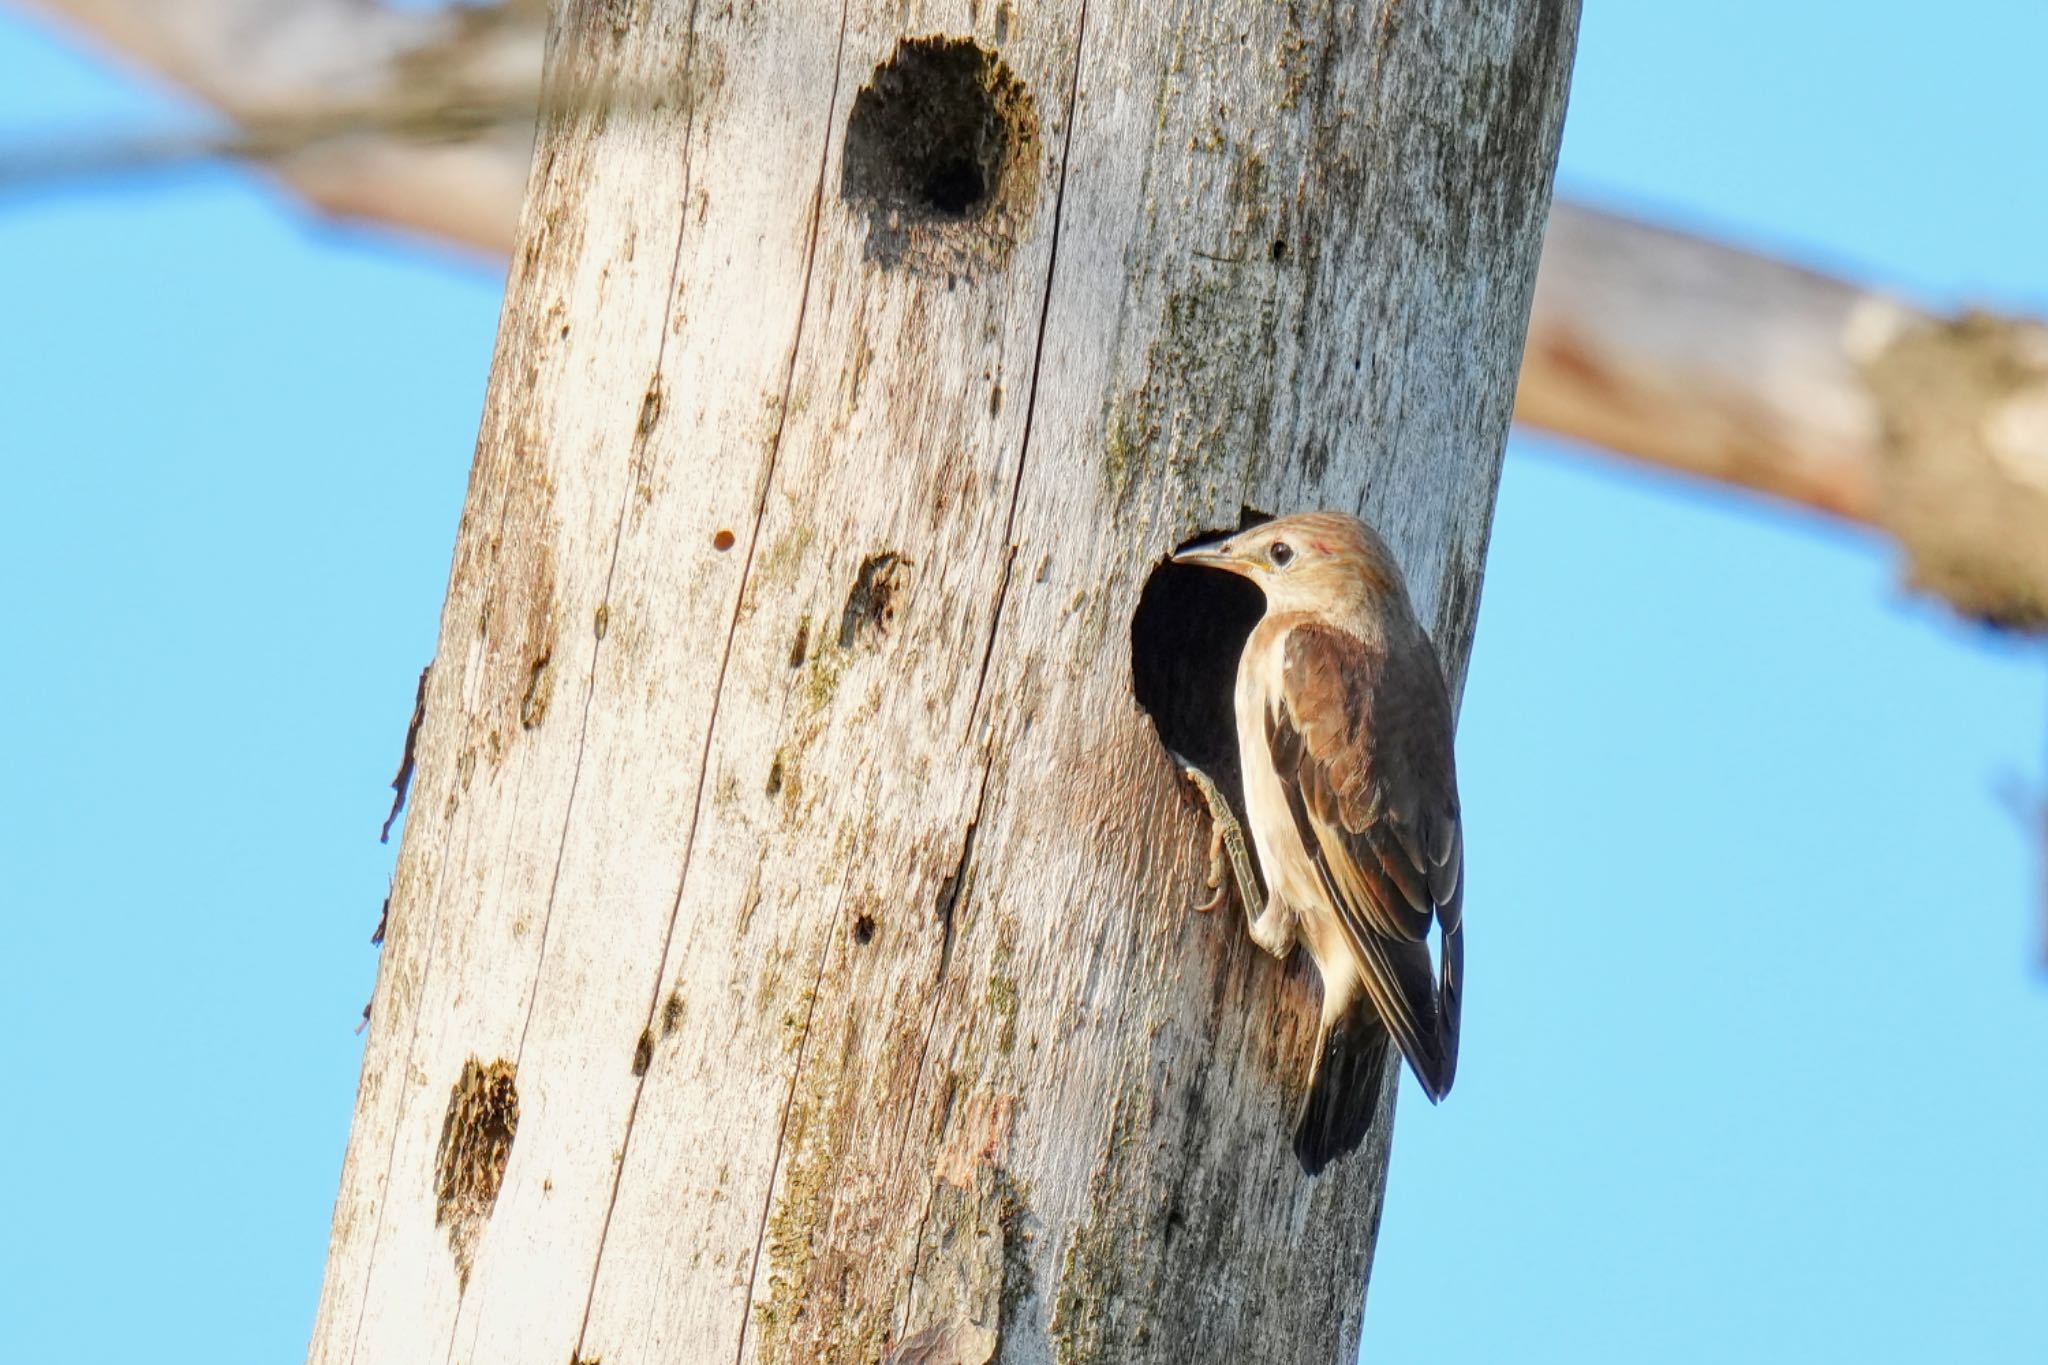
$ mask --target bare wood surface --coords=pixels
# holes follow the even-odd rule
[[[1263,6],[713,5],[614,2],[564,7],[549,88],[622,79],[673,91],[632,120],[565,100],[543,129],[443,622],[312,1358],[316,1360],[1336,1361],[1354,1350],[1385,1169],[1385,1141],[1311,1182],[1288,1153],[1287,1122],[1315,1028],[1310,973],[1262,960],[1232,918],[1187,913],[1206,871],[1204,821],[1131,694],[1128,625],[1145,574],[1176,541],[1256,507],[1355,506],[1387,530],[1458,677],[1462,675],[1576,26],[1570,3],[1345,6],[1320,19]],[[903,36],[973,34],[1028,96],[986,215],[940,222],[849,199],[849,114]]]

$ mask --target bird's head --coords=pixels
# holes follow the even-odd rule
[[[1270,610],[1317,609],[1390,594],[1405,602],[1405,584],[1391,552],[1377,534],[1357,518],[1344,513],[1314,512],[1281,517],[1225,537],[1186,547],[1172,555],[1174,562],[1223,569],[1251,580],[1265,592]]]

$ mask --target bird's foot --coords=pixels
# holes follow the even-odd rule
[[[1261,903],[1262,895],[1246,843],[1243,829],[1219,787],[1203,770],[1183,761],[1179,766],[1202,796],[1211,819],[1211,839],[1206,884],[1214,894],[1208,899],[1192,908],[1205,914],[1223,904],[1233,883],[1249,916],[1251,906]]]

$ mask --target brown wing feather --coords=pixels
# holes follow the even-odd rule
[[[1449,1090],[1455,1071],[1462,984],[1462,838],[1452,750],[1452,721],[1448,695],[1432,651],[1424,641],[1389,651],[1327,624],[1303,623],[1285,637],[1283,692],[1267,713],[1267,740],[1299,832],[1358,958],[1368,996],[1427,1092],[1437,1099]],[[1432,972],[1427,937],[1433,925],[1441,931],[1440,984]]]

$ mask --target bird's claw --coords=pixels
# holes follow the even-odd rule
[[[1215,825],[1212,829],[1208,858],[1210,867],[1204,882],[1213,894],[1207,899],[1190,907],[1194,912],[1207,914],[1222,906],[1227,900],[1231,883],[1231,867],[1226,850],[1225,833],[1223,826]]]

